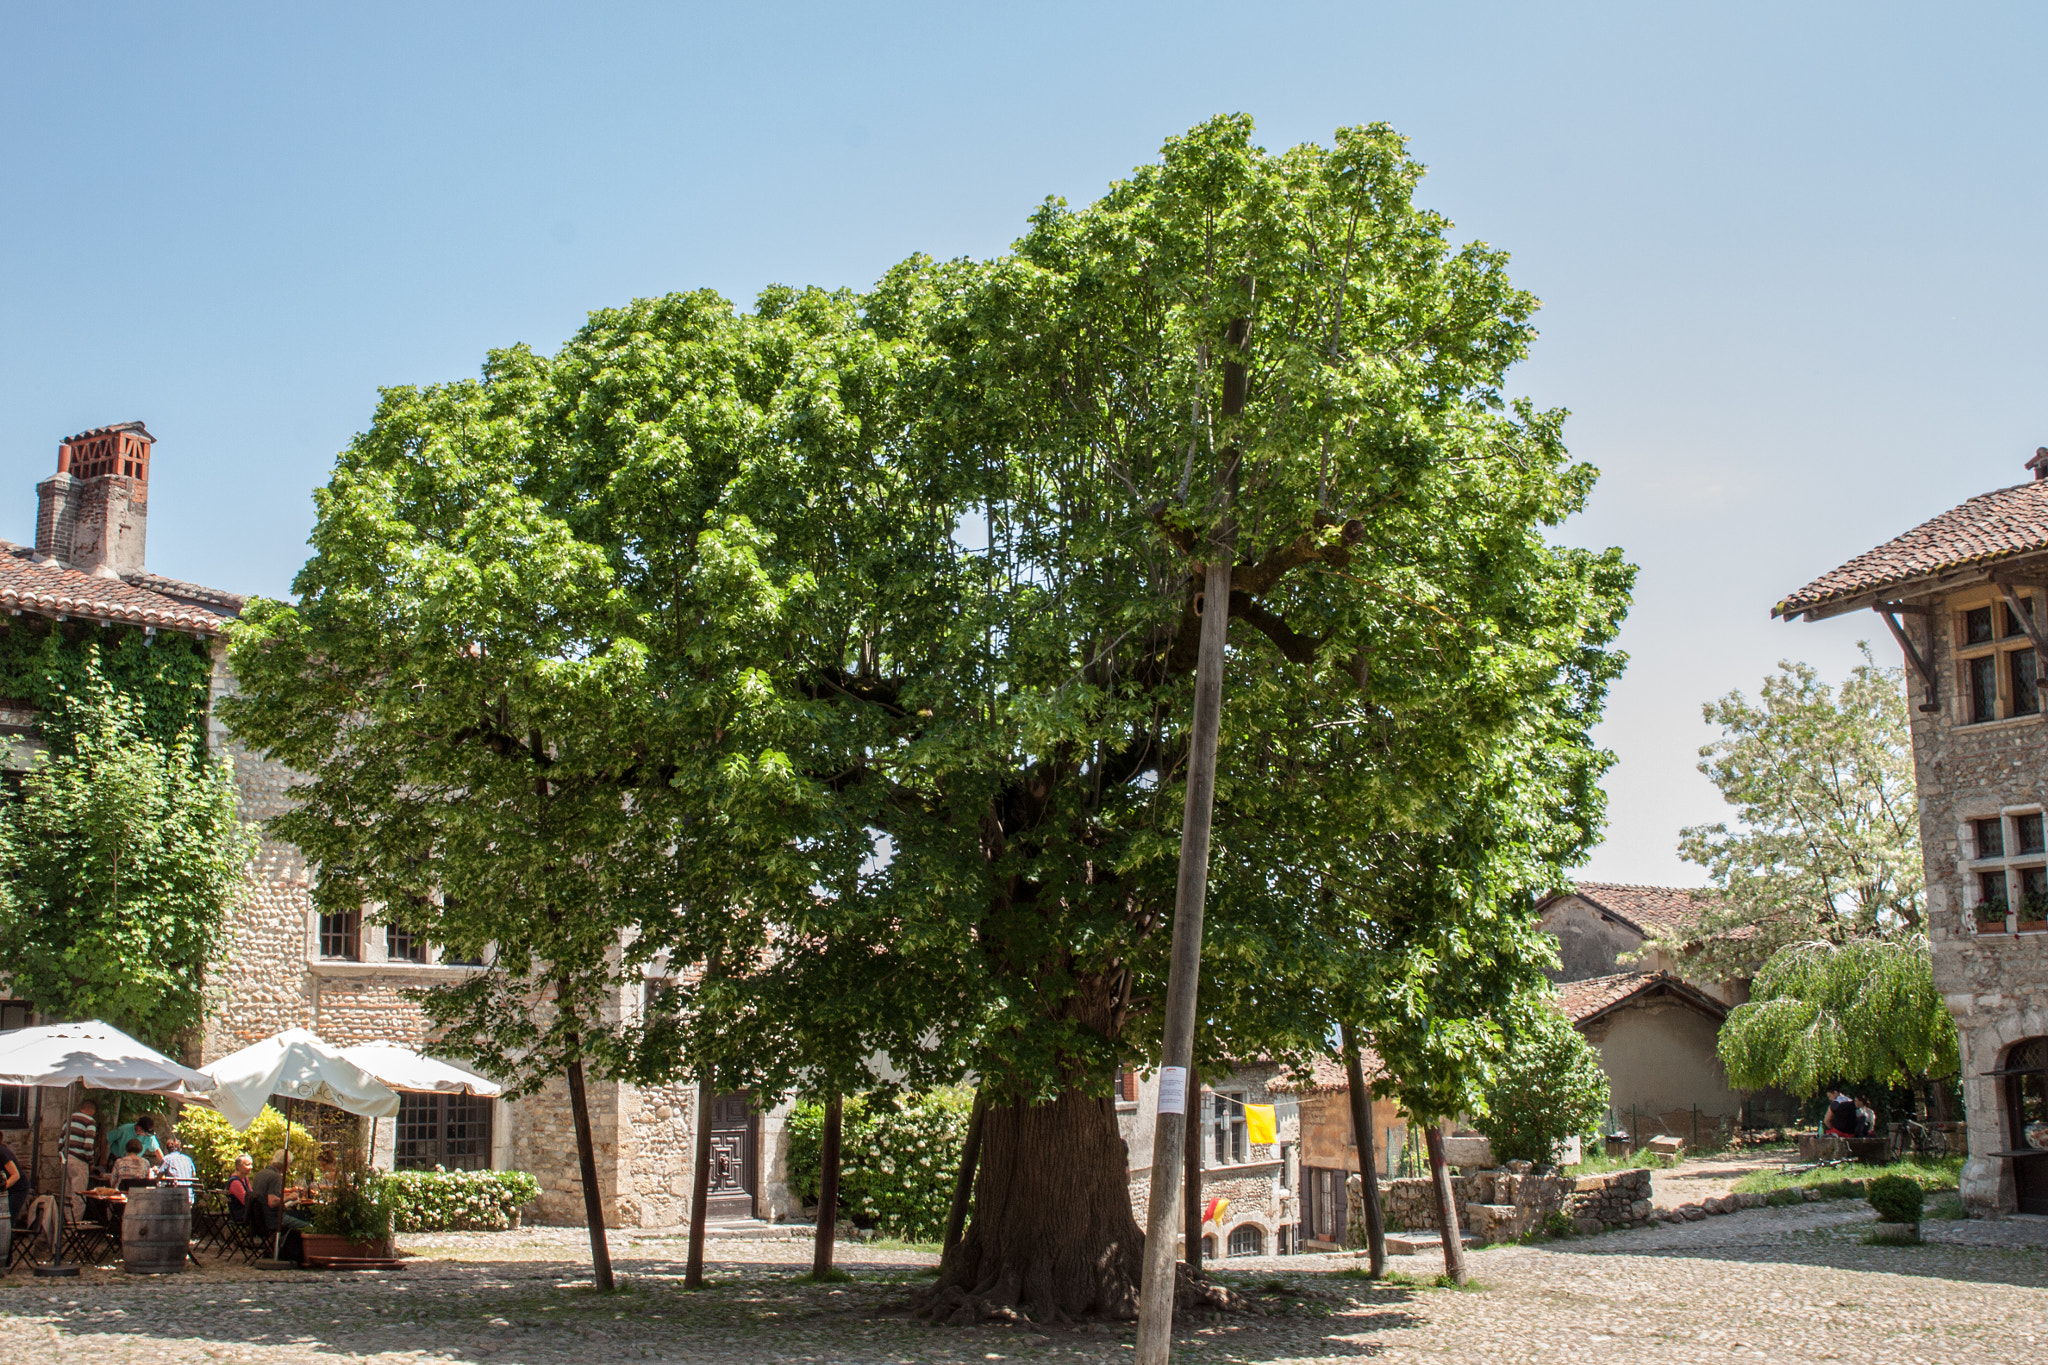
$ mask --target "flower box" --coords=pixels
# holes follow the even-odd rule
[[[356,1242],[339,1235],[306,1232],[301,1234],[304,1260],[308,1266],[322,1266],[337,1262],[385,1261],[391,1259],[392,1244],[389,1239],[373,1243]]]
[[[2001,900],[1982,902],[1972,908],[1977,934],[2002,934],[2007,932],[2007,903]]]

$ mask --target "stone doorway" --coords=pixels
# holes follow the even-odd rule
[[[746,1093],[715,1096],[709,1118],[711,1157],[706,1217],[712,1221],[755,1218],[758,1187],[757,1157],[758,1116]]]
[[[2011,1151],[2019,1152],[2035,1151],[2048,1135],[2048,1039],[2034,1037],[2013,1046],[2003,1069]],[[2042,1154],[2011,1157],[2017,1213],[2048,1214],[2048,1151]]]

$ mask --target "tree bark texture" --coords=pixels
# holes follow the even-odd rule
[[[1369,1273],[1376,1278],[1385,1274],[1385,1231],[1377,1186],[1375,1137],[1371,1115],[1371,1093],[1364,1080],[1361,1054],[1351,1026],[1345,1023],[1340,1028],[1346,1071],[1351,1117],[1361,1169],[1362,1200],[1367,1232]]]
[[[1199,1276],[1202,1270],[1201,1234],[1203,1225],[1202,1124],[1203,1111],[1198,1070],[1190,1065],[1188,1079],[1189,1106],[1185,1134],[1183,1222],[1184,1232],[1184,1261],[1191,1274]]]
[[[593,1282],[599,1293],[610,1293],[615,1286],[608,1250],[608,1243],[582,1064],[580,1058],[570,1063],[567,1073],[585,1211],[593,1263]]]
[[[705,1233],[711,1160],[711,1142],[710,1123],[715,1096],[709,1075],[700,1078],[697,1089],[692,1195],[684,1288],[693,1289],[702,1287]]]
[[[1068,1090],[1046,1105],[988,1103],[982,1117],[973,1219],[921,1310],[935,1320],[966,1324],[990,1318],[1051,1323],[1084,1318],[1131,1319],[1136,1313],[1143,1237],[1131,1212],[1124,1145],[1117,1129],[1113,1101]]]
[[[1455,1284],[1462,1286],[1468,1283],[1469,1277],[1464,1256],[1456,1200],[1445,1155],[1441,1129],[1436,1122],[1425,1124],[1425,1139],[1432,1168],[1434,1192],[1442,1236],[1446,1272]]]
[[[838,1191],[841,1161],[842,1097],[834,1092],[825,1107],[820,1156],[820,1197],[814,1241],[813,1278],[819,1278],[831,1273],[836,1236]]]
[[[971,1112],[953,1196],[942,1253],[942,1269],[951,1262],[963,1237],[972,1201],[973,1185],[978,1164],[982,1129],[986,1107],[986,1089],[978,1089]]]

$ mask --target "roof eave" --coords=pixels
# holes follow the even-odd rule
[[[2043,572],[2048,574],[2048,550],[2037,548],[1989,556],[1933,572],[1891,580],[1860,592],[1789,608],[1783,599],[1772,608],[1772,617],[1788,620],[1818,621],[1866,609],[1873,609],[1886,602],[1935,595],[1989,581],[1998,571],[2034,559],[2040,560]]]

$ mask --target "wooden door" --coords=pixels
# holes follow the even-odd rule
[[[718,1096],[713,1100],[709,1125],[711,1141],[711,1167],[706,1212],[709,1219],[754,1218],[757,1188],[755,1142],[756,1116],[746,1093]]]

